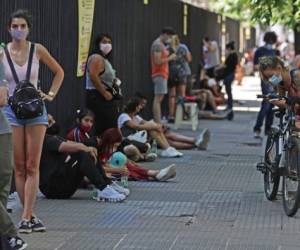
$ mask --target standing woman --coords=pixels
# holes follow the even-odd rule
[[[233,112],[233,106],[232,87],[232,82],[234,81],[235,75],[235,70],[238,63],[238,56],[236,52],[235,51],[234,41],[230,42],[231,43],[226,44],[226,48],[227,56],[225,62],[224,82],[226,92],[228,100],[227,101],[227,110],[229,111],[228,116],[228,120],[233,120],[234,115]]]
[[[32,119],[17,119],[9,104],[5,108],[5,113],[13,131],[13,150],[16,187],[18,194],[23,205],[23,211],[21,220],[18,226],[20,233],[30,233],[33,231],[45,231],[45,227],[33,212],[36,199],[36,195],[39,183],[39,166],[44,136],[48,123],[47,112],[44,104],[42,115]],[[26,39],[32,24],[30,14],[25,10],[18,10],[11,14],[8,25],[8,30],[13,40],[7,44],[7,49],[19,80],[26,80],[26,74],[29,57],[29,53],[32,43]],[[35,43],[34,48],[30,78],[30,82],[37,88],[39,68],[40,61],[46,65],[54,73],[54,78],[48,94],[41,93],[43,100],[51,102],[55,97],[62,83],[64,76],[63,69],[49,53],[43,45]],[[17,83],[15,81],[6,54],[1,52],[1,60],[4,66],[4,73],[9,85],[9,96],[12,96]]]
[[[169,62],[169,77],[168,81],[169,93],[169,116],[168,121],[173,124],[175,120],[176,102],[176,97],[184,97],[186,94],[186,87],[189,75],[191,75],[191,70],[189,64],[192,60],[192,56],[188,48],[185,44],[181,43],[177,34],[172,37],[171,49],[176,55],[176,59]]]
[[[90,55],[87,62],[86,77],[86,104],[87,108],[91,110],[95,115],[95,127],[96,135],[100,135],[106,130],[110,128],[117,128],[118,111],[117,103],[112,94],[108,89],[108,86],[112,86],[113,83],[117,80],[116,76],[115,71],[109,61],[112,50],[112,41],[111,37],[107,34],[100,34],[95,40],[94,45],[94,49]]]

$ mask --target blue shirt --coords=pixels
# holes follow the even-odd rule
[[[255,64],[253,65],[258,65],[259,63],[259,58],[265,56],[275,56],[276,54],[276,50],[274,49],[270,49],[265,46],[261,46],[263,47],[260,47],[255,51],[253,63]]]

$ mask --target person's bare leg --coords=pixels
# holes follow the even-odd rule
[[[169,142],[169,140],[180,142],[183,142],[189,144],[194,144],[196,141],[196,139],[192,137],[185,136],[174,132],[168,131],[165,134],[165,136]]]
[[[198,92],[197,97],[200,98],[201,102],[200,110],[205,110],[207,101],[207,96],[205,92],[204,91],[199,93]]]
[[[155,177],[159,172],[159,170],[148,170],[148,175],[151,177]]]
[[[156,131],[150,131],[150,136],[157,141],[157,143],[162,149],[166,149],[170,146],[167,140],[163,134]]]
[[[12,132],[13,144],[13,157],[14,163],[15,179],[16,189],[22,204],[24,207],[24,195],[26,176],[26,159],[25,150],[26,152],[25,143],[25,128],[23,127],[12,126],[13,134]]]
[[[132,157],[134,161],[138,161],[144,159],[143,153],[142,155],[139,150],[136,146],[132,145],[129,145],[124,147],[124,152],[128,157]]]
[[[153,111],[154,121],[158,123],[161,123],[161,103],[164,97],[164,95],[162,94],[158,94],[156,95],[155,96],[153,102]]]
[[[169,119],[173,119],[175,118],[176,102],[176,87],[173,87],[169,88],[169,99],[168,97],[169,105]]]
[[[26,178],[24,196],[24,208],[23,212],[22,219],[30,220],[33,214],[34,205],[36,200],[36,194],[38,189],[39,183],[39,167],[42,149],[43,143],[44,138],[46,130],[46,126],[42,125],[33,125],[31,126],[26,126],[25,129],[26,151]]]
[[[215,100],[213,95],[211,91],[208,90],[207,93],[207,102],[212,108],[214,112],[218,109],[217,108]]]
[[[186,85],[185,84],[181,84],[177,87],[178,95],[182,97],[186,96]]]
[[[194,143],[193,144],[189,143],[180,142],[178,141],[168,140],[169,144],[176,149],[192,149],[196,147]]]

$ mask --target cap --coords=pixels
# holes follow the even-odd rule
[[[125,156],[123,153],[119,152],[115,152],[110,158],[108,162],[111,166],[115,168],[122,167],[126,164],[127,160],[126,154]]]

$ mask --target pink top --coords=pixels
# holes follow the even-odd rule
[[[3,62],[5,78],[8,81],[9,85],[9,96],[12,96],[14,90],[16,86],[16,83],[14,79],[9,65],[6,56],[4,52],[3,54]],[[33,56],[32,65],[31,69],[30,82],[37,88],[38,79],[39,67],[39,59],[37,58],[36,51],[36,47],[35,45],[35,50]],[[14,62],[14,60],[12,59],[17,75],[20,81],[25,80],[26,78],[26,74],[28,62],[28,57],[27,60],[25,64],[21,66]],[[11,44],[8,44],[8,51],[10,51]],[[31,44],[30,42],[29,44],[28,56],[29,58],[29,52]]]

